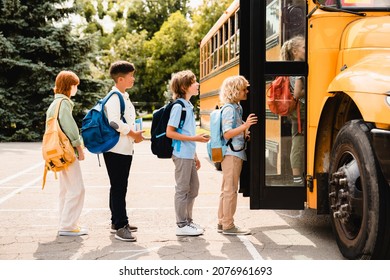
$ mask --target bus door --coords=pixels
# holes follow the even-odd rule
[[[240,74],[250,78],[250,90],[248,100],[242,104],[245,112],[244,120],[249,113],[255,113],[259,119],[258,124],[250,128],[251,140],[247,151],[248,161],[244,164],[240,182],[240,191],[246,196],[250,196],[250,209],[304,209],[304,204],[306,200],[306,190],[307,186],[305,173],[306,167],[306,121],[306,100],[305,96],[299,98],[299,115],[296,109],[290,114],[284,116],[271,112],[267,103],[270,85],[275,78],[281,76],[288,77],[292,94],[301,82],[303,94],[306,94],[306,79],[308,67],[306,61],[305,45],[306,31],[306,0],[250,0],[240,2],[241,16],[241,35]],[[303,45],[304,54],[299,54],[295,46],[297,39],[300,39]]]

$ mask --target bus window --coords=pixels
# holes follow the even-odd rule
[[[226,22],[223,27],[223,58],[224,56],[223,63],[224,63],[228,62],[229,58],[229,52],[228,48],[229,38],[229,28],[228,26],[229,24],[230,23]]]
[[[297,109],[292,112],[288,115],[281,115],[271,112],[266,102],[265,112],[266,120],[266,150],[265,154],[266,172],[266,186],[304,186],[304,172],[305,168],[304,164],[305,152],[304,142],[305,126],[305,77],[299,74],[288,76],[289,87],[291,95],[295,97],[298,105]],[[268,0],[266,12],[266,57],[268,61],[280,61],[301,62],[306,60],[305,49],[305,10],[304,1],[292,0]],[[277,77],[274,75],[266,75],[265,82],[264,88],[268,94],[271,83]],[[289,74],[295,71],[290,69]],[[265,98],[269,98],[267,93]]]
[[[200,115],[202,127],[208,129],[210,112],[220,105],[218,93],[222,82],[226,77],[239,74],[240,31],[239,6],[239,1],[235,0],[218,21],[210,30],[203,39],[200,46],[200,100],[201,106]]]
[[[295,36],[299,35],[304,36],[305,32],[305,18],[306,14],[305,5],[306,0],[267,0],[266,19],[266,59],[269,61],[275,61],[280,60],[280,49],[283,43]]]

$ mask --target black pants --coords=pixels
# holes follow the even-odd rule
[[[126,208],[126,196],[128,183],[128,179],[131,165],[132,161],[132,155],[125,155],[114,153],[108,152],[103,154],[105,163],[110,181],[110,186],[109,205],[111,212],[111,218],[112,224],[114,224],[116,229],[119,229],[123,227],[128,224],[128,220]]]

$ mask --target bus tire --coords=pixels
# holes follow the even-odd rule
[[[387,259],[389,255],[389,217],[389,193],[388,186],[382,178],[379,167],[376,161],[370,140],[370,133],[371,127],[362,120],[354,120],[345,124],[338,134],[332,150],[330,164],[329,199],[331,222],[338,246],[343,256],[349,259]]]

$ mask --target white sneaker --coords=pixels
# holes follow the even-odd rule
[[[205,231],[205,227],[202,226],[198,224],[191,222],[189,225],[194,227],[198,229],[200,229],[204,231]]]
[[[176,231],[176,235],[179,236],[197,236],[203,234],[204,230],[202,229],[197,228],[194,226],[190,224],[183,227],[177,227]]]
[[[59,233],[58,231],[59,236],[78,236],[87,235],[88,233],[88,229],[86,228],[80,227],[71,231],[60,230]]]

